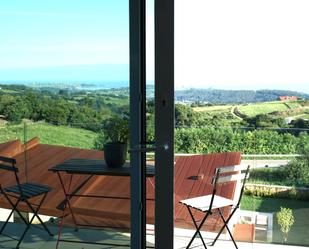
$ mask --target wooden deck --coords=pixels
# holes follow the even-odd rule
[[[53,188],[53,191],[49,193],[46,200],[41,209],[41,213],[50,216],[60,216],[63,212],[56,207],[64,201],[64,195],[60,186],[59,180],[56,174],[47,170],[51,167],[72,158],[80,158],[103,159],[103,152],[94,150],[88,150],[68,147],[39,144],[37,139],[28,144],[26,156],[23,151],[25,147],[15,141],[14,144],[23,150],[13,149],[14,145],[10,144],[10,151],[15,153],[14,157],[17,161],[20,177],[22,181],[26,181],[26,167],[28,174],[28,181],[45,184]],[[175,166],[175,223],[176,227],[185,228],[194,228],[188,213],[184,206],[178,204],[179,200],[207,194],[211,191],[211,187],[210,183],[216,167],[234,165],[240,163],[241,155],[237,152],[231,153],[222,153],[184,157],[177,158]],[[93,198],[74,198],[72,201],[73,208],[75,213],[79,214],[78,218],[87,223],[118,227],[129,227],[130,221],[130,200],[106,199],[101,200]],[[121,196],[130,197],[130,177],[96,176],[82,189],[81,194],[90,194],[113,196]],[[154,224],[154,189],[151,182],[147,181],[147,224]],[[218,194],[228,198],[232,198],[234,194],[235,185],[226,185],[220,188]],[[2,186],[15,185],[14,178],[9,176],[11,172],[2,172],[0,175],[0,182]],[[217,218],[210,219],[206,226],[209,230],[216,229],[220,223]],[[72,189],[86,177],[82,175],[78,175],[73,177]],[[0,144],[0,155],[8,156],[8,145]],[[5,200],[0,197],[0,207],[9,208]],[[65,183],[69,182],[69,175],[64,175]],[[28,211],[25,206],[21,206],[22,211]],[[70,223],[70,216],[66,221]]]

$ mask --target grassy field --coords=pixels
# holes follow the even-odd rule
[[[266,102],[253,104],[243,105],[239,106],[239,111],[244,114],[250,117],[253,117],[259,114],[265,114],[277,111],[280,112],[282,112],[287,110],[290,108],[283,102],[275,101],[273,102]]]
[[[120,106],[125,105],[129,105],[129,98],[117,97],[106,97],[105,101],[107,102],[105,103],[118,105]]]
[[[309,114],[307,113],[303,113],[305,114],[302,114],[294,116],[294,118],[299,119],[300,118],[305,119],[309,119]]]
[[[289,101],[284,103],[291,109],[301,108],[302,107],[300,103],[296,101]]]
[[[197,107],[193,107],[194,111],[201,112],[216,113],[220,112],[218,113],[225,112],[230,112],[232,107],[232,105],[218,105],[216,106],[211,106]]]
[[[275,213],[280,211],[280,207],[289,208],[293,210],[294,219],[295,221],[289,233],[287,242],[288,244],[303,245],[309,245],[309,234],[308,230],[309,224],[309,201],[304,201],[288,199],[266,198],[248,196],[244,196],[242,200],[241,207],[242,210],[248,210],[262,212],[274,213],[273,234],[273,243],[282,243],[283,237],[279,226],[277,222]]]
[[[0,92],[4,93],[5,94],[15,94],[19,92],[17,91],[7,89],[1,89]]]
[[[305,115],[301,116],[303,119],[309,119],[309,114],[303,114]]]
[[[127,97],[109,96],[102,96],[100,97],[104,98],[104,102],[107,104],[117,105],[118,106],[129,105],[129,98]],[[82,99],[84,99],[85,96],[81,95],[80,96],[76,96],[73,98],[75,102],[76,103]],[[95,96],[90,96],[89,98],[93,100],[97,99],[96,98]]]
[[[267,114],[275,112],[278,112],[277,116],[284,117],[293,117],[293,116],[297,117],[306,118],[308,114],[309,109],[302,103],[298,101],[289,101],[285,102],[277,101],[273,101],[271,102],[263,102],[257,103],[243,104],[237,105],[238,108],[241,113],[251,117],[262,114]],[[236,106],[230,105],[217,105],[215,106],[193,107],[194,111],[199,112],[203,112],[207,113],[211,115],[223,114],[227,114],[231,112],[232,108]]]
[[[34,137],[39,137],[42,144],[48,144],[59,145],[89,149],[93,148],[94,141],[96,137],[96,133],[83,129],[69,127],[67,126],[57,126],[44,123],[36,123],[27,125],[27,140],[28,140]],[[24,141],[24,129],[23,125],[14,125],[8,126],[0,127],[0,143],[16,139],[21,139],[19,140]]]

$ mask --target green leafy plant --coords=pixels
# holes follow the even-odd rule
[[[115,116],[117,115],[113,116],[107,120],[105,122],[102,129],[97,138],[94,145],[95,149],[103,149],[103,145],[110,142],[115,143],[128,143],[129,137],[129,118],[126,116]]]
[[[285,168],[287,176],[287,178],[290,182],[299,184],[305,186],[309,186],[309,146],[305,145],[304,147],[299,150],[299,154],[301,154],[302,155],[298,157],[291,161]]]
[[[283,234],[284,242],[286,242],[288,237],[288,234],[291,228],[294,223],[294,216],[292,211],[290,208],[286,208],[280,207],[280,211],[276,214],[278,224],[279,224],[281,231]]]

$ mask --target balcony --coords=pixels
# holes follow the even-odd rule
[[[246,193],[243,198],[240,210],[235,216],[230,225],[233,229],[233,233],[238,242],[239,248],[263,248],[267,243],[267,248],[304,248],[309,246],[307,227],[308,225],[307,218],[309,214],[309,203],[307,197],[307,187],[302,185],[293,186],[284,179],[281,171],[291,161],[300,156],[295,154],[262,155],[257,147],[256,153],[249,155],[243,154],[241,162],[252,166],[251,179],[246,186]],[[94,150],[84,145],[73,144],[76,140],[67,140],[72,144],[51,145],[49,139],[56,139],[57,133],[49,132],[60,127],[45,124],[30,124],[22,125],[1,127],[6,130],[0,145],[0,155],[12,156],[21,162],[20,167],[22,171],[30,180],[42,182],[48,181],[53,188],[58,190],[57,196],[53,195],[46,199],[46,204],[42,207],[41,214],[45,216],[45,220],[53,232],[57,234],[59,221],[57,217],[61,216],[61,211],[57,207],[63,199],[57,178],[51,174],[46,179],[46,174],[41,176],[36,173],[39,166],[41,173],[50,167],[67,159],[80,157],[97,158],[103,158],[102,152]],[[112,208],[100,210],[104,205],[104,201],[91,200],[91,205],[85,200],[76,200],[75,207],[82,221],[107,225],[115,228],[111,229],[98,229],[88,228],[75,231],[70,216],[65,220],[61,238],[77,240],[81,242],[86,241],[112,244],[117,243],[130,244],[129,219],[129,200],[119,202],[112,200],[109,204]],[[128,187],[129,183],[128,179],[120,178],[112,180],[104,176],[101,180],[96,178],[86,190],[103,191],[99,186],[111,186],[100,194],[119,195],[129,195]],[[21,248],[56,248],[57,236],[50,238],[45,232],[33,227],[28,233],[22,244]],[[193,231],[193,225],[189,219],[183,221],[175,220],[175,248],[185,248]],[[281,231],[277,216],[281,207],[289,208],[293,211],[294,222],[286,236]],[[147,241],[150,247],[154,245],[153,208],[153,200],[149,200],[147,204],[149,208],[148,213]],[[19,223],[18,219],[12,219],[5,234],[17,238],[23,229],[23,224]],[[235,248],[227,235],[223,234],[215,246],[209,248]],[[62,242],[60,248],[99,248],[103,246]],[[17,242],[8,237],[0,236],[1,247],[12,248]],[[1,197],[0,202],[1,208],[1,220],[5,219],[8,207]],[[210,243],[216,234],[210,231],[204,232],[203,237]],[[181,157],[191,157],[189,153],[175,154],[175,162]],[[153,193],[151,189],[151,183],[147,182],[148,198],[153,198]],[[118,213],[112,209],[121,207],[122,218],[117,220]],[[200,242],[198,238],[194,241],[194,248],[199,248]],[[152,155],[148,155],[151,164]],[[50,127],[45,131],[44,125]],[[256,145],[263,142],[255,141]],[[257,132],[256,139],[260,139]],[[178,210],[176,205],[176,218]],[[290,142],[286,140],[286,145]],[[26,214],[28,210],[23,210]],[[78,139],[82,141],[82,137]]]

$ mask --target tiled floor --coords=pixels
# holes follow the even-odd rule
[[[307,249],[309,247],[299,247],[295,246],[279,245],[272,244],[256,243],[251,243],[237,242],[238,248],[241,249],[302,249],[306,248]],[[208,246],[209,249],[235,249],[235,248],[232,241],[226,241],[218,240],[214,246]],[[185,249],[189,241],[189,237],[175,237],[175,249]],[[196,239],[192,246],[189,248],[196,249],[203,249],[205,248],[201,245],[201,241],[198,239]],[[207,246],[211,241],[212,240],[205,240]]]
[[[124,233],[115,231],[108,231],[85,229],[79,229],[79,231],[74,231],[74,229],[68,228],[64,228],[62,231],[61,239],[79,241],[88,241],[92,242],[116,244],[127,245],[130,243],[130,238],[128,233]],[[37,225],[31,227],[22,243],[21,244],[20,249],[56,249],[58,226],[49,226],[50,231],[56,235],[54,237],[50,237],[45,231],[40,229]],[[75,243],[61,242],[58,248],[65,249],[85,249],[114,248],[129,248],[124,246],[114,246],[92,245],[84,243]],[[5,234],[18,239],[20,235],[23,231],[24,227],[23,225],[14,223],[10,223],[7,227],[4,232]],[[15,248],[17,241],[11,238],[4,235],[0,235],[0,248]]]
[[[71,240],[84,241],[86,240],[94,242],[128,244],[130,241],[130,234],[116,231],[82,229],[77,232],[69,228],[65,228],[62,233],[62,239],[67,239]],[[22,249],[52,249],[56,248],[56,244],[57,236],[51,237],[44,231],[32,226],[20,247]],[[292,249],[309,248],[307,247],[285,246],[282,245],[250,243],[244,243],[238,242],[239,249]],[[75,243],[61,242],[59,248],[64,249],[85,249],[129,248],[124,246],[118,246],[116,247],[111,245],[107,246],[99,245],[93,245],[82,243]],[[6,234],[16,238],[22,233],[24,226],[15,223],[15,224],[10,223],[5,231]],[[0,248],[10,249],[15,248],[17,241],[3,235],[0,235]],[[185,235],[175,236],[175,249],[185,249],[190,237]],[[220,240],[213,246],[209,246],[209,248],[216,249],[235,249],[232,241]],[[199,239],[197,237],[191,248],[198,249],[203,248]],[[150,246],[153,246],[154,237],[151,235],[147,235],[147,240]],[[58,230],[56,226],[50,226],[51,231],[56,234]],[[210,239],[206,239],[206,243],[212,242]]]

